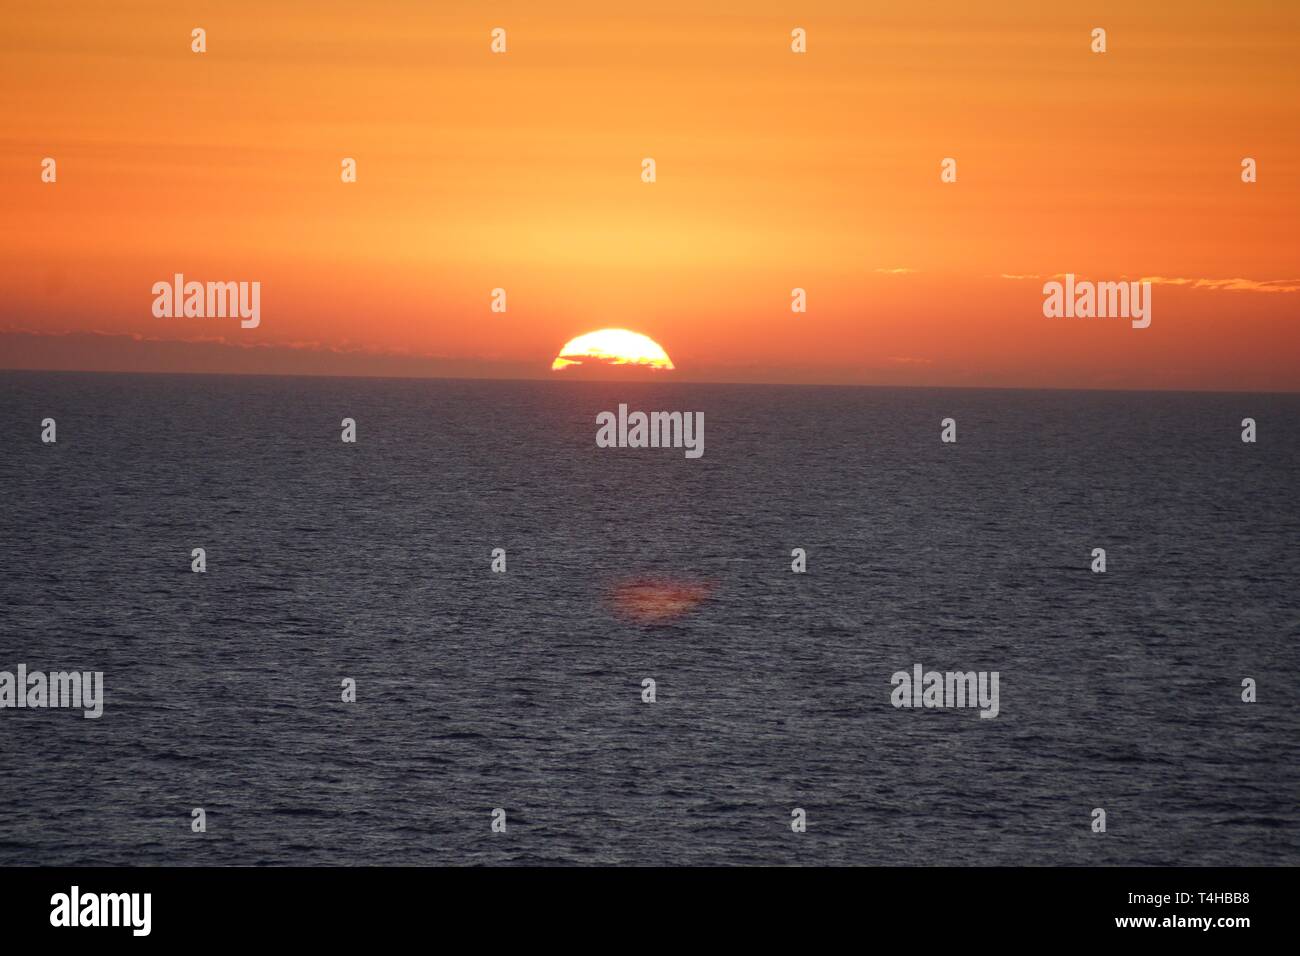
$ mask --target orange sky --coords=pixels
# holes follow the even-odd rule
[[[1122,3],[656,3],[561,2],[155,3],[45,2],[6,9],[0,41],[0,211],[0,367],[544,376],[566,340],[601,326],[630,327],[662,343],[683,379],[962,385],[1300,390],[1300,4],[1264,2]],[[1158,283],[1148,330],[1123,320],[1044,319],[1042,281],[1065,271],[1094,279],[1249,280],[1231,288]],[[232,319],[155,319],[151,286],[179,271],[191,279],[261,281],[262,325],[245,331]],[[490,53],[490,29],[508,30],[508,53]],[[357,158],[358,183],[340,182],[341,158]],[[790,52],[791,28],[808,30],[808,53]],[[808,313],[790,313],[790,290],[807,289]],[[1092,54],[1089,32],[1105,27],[1109,52]],[[1258,160],[1259,182],[1240,182],[1244,156]],[[939,162],[957,159],[958,182],[940,183]],[[508,313],[488,310],[494,287],[507,289]],[[208,52],[191,53],[191,28],[206,28]],[[58,183],[40,182],[44,156],[57,159]],[[641,158],[656,159],[658,182],[641,182]]]

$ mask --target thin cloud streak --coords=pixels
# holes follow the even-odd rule
[[[1270,293],[1281,293],[1300,292],[1300,279],[1281,279],[1259,280],[1240,278],[1222,278],[1216,279],[1202,278],[1144,276],[1132,281],[1148,282],[1154,285],[1164,285],[1216,291],[1240,291]],[[1005,280],[1020,281],[1037,280],[1044,277],[1036,274],[1004,274],[1000,277]],[[1057,273],[1047,277],[1051,279],[1064,279],[1067,273]],[[1076,279],[1083,279],[1084,275],[1076,273]],[[1124,275],[1122,279],[1129,280],[1130,276]]]
[[[1244,291],[1270,293],[1286,293],[1300,291],[1300,279],[1285,279],[1257,280],[1241,278],[1226,278],[1222,279],[1167,277],[1142,277],[1139,281],[1160,285],[1183,286],[1198,289],[1207,289],[1219,291]]]

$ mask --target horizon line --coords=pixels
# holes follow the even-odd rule
[[[280,379],[332,379],[378,381],[426,381],[540,383],[599,385],[639,385],[656,384],[721,386],[739,388],[907,389],[939,391],[1086,392],[1142,394],[1268,395],[1300,395],[1300,390],[1199,389],[1180,388],[1115,388],[1080,386],[955,385],[848,383],[737,382],[695,379],[683,380],[643,378],[622,382],[614,378],[560,378],[554,374],[523,378],[515,376],[488,377],[424,374],[367,375],[323,372],[240,372],[19,368],[0,366],[0,374],[205,377]]]

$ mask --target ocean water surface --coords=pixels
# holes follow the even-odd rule
[[[0,669],[103,671],[104,717],[87,721],[78,710],[0,709],[0,864],[1293,864],[1300,862],[1300,652],[1300,396],[8,373],[0,381]],[[692,461],[678,449],[598,449],[594,416],[618,408],[704,412],[705,455]],[[891,706],[891,675],[919,663],[927,670],[998,671],[1001,699],[995,720],[972,709],[902,709]],[[957,419],[957,443],[939,441],[943,417]],[[342,418],[356,419],[358,442],[340,442]],[[1240,441],[1242,418],[1258,421],[1257,443]],[[792,548],[807,550],[807,573],[791,573]],[[57,443],[40,442],[45,417],[57,420]],[[507,573],[491,572],[492,549],[506,549]],[[507,832],[491,832],[491,810],[507,810]],[[190,832],[194,807],[206,810],[207,833]],[[807,833],[791,832],[794,807],[807,810]],[[195,547],[206,549],[207,573],[190,572]],[[1107,832],[1091,832],[1092,809],[1106,809]],[[1246,677],[1258,682],[1258,703],[1241,702]],[[1106,574],[1089,571],[1096,547],[1107,552]],[[342,679],[356,680],[357,702],[341,701]],[[644,679],[656,681],[656,702],[642,702]]]

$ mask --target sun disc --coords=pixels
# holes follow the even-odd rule
[[[632,365],[672,371],[675,367],[663,348],[648,336],[626,329],[606,328],[583,334],[571,340],[560,350],[551,367],[554,372],[576,365],[581,365],[587,362],[611,365]]]

